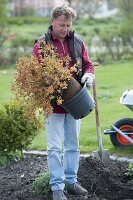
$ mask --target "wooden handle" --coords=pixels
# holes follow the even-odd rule
[[[99,116],[98,105],[97,99],[96,88],[96,84],[94,80],[93,89],[93,96],[96,104],[95,109],[96,121],[96,125],[99,126],[100,126]]]
[[[100,124],[99,116],[98,105],[97,101],[96,88],[96,84],[94,80],[93,89],[93,96],[96,104],[95,109],[96,124],[97,131],[98,145],[99,151],[102,156],[102,147],[103,149],[102,144],[102,138]]]

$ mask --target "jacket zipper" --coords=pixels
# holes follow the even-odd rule
[[[61,43],[63,50],[65,56],[65,49],[62,41]]]

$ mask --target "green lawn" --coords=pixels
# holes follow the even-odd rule
[[[121,96],[123,91],[127,89],[132,89],[133,86],[132,81],[133,77],[132,70],[132,63],[130,62],[131,63],[126,63],[116,64],[98,67],[95,69],[97,92],[98,101],[99,113],[101,130],[102,134],[105,129],[109,129],[111,125],[112,124],[118,120],[125,117],[133,117],[132,113],[128,108],[124,106],[119,103],[120,96]],[[91,151],[95,149],[96,149],[97,143],[97,136],[95,122],[95,113],[93,112],[92,114],[81,121],[81,126],[80,143],[82,151]],[[115,152],[121,153],[120,149],[115,149],[110,141],[109,136],[103,134],[103,145],[105,149],[109,149],[112,153],[117,153]],[[132,154],[133,156],[133,149],[127,148],[123,150],[122,149],[122,154],[127,154],[128,152]]]
[[[103,134],[103,131],[110,128],[111,124],[122,118],[127,117],[133,118],[132,112],[128,108],[124,106],[119,103],[120,96],[121,96],[123,91],[127,89],[133,89],[133,76],[132,61],[129,62],[117,63],[109,65],[97,67],[95,69],[97,92],[99,112],[101,130],[103,138],[103,143],[104,149],[109,149],[110,154],[116,153],[122,155],[133,156],[133,147],[129,148],[115,148],[110,141],[109,136]],[[81,120],[80,146],[81,152],[90,152],[97,149],[97,134],[95,122],[95,113],[94,111],[89,115]],[[13,68],[7,71],[7,73],[3,73],[3,71],[0,71],[0,96],[1,96],[0,100],[1,106],[3,102],[10,100],[11,96],[11,92],[10,90],[12,78],[11,73],[13,72]],[[46,149],[45,132],[45,128],[43,128],[33,141],[29,149],[37,149],[42,150]]]
[[[14,68],[9,68],[11,69],[0,70],[0,105],[1,105],[5,102],[7,102],[11,100],[11,84],[13,80],[12,74],[14,70],[12,69]]]
[[[29,38],[30,37],[34,39],[34,40],[45,33],[46,32],[49,25],[50,24],[30,24],[32,25],[26,24],[21,25],[23,26],[19,25],[12,25],[10,26],[10,30],[11,32],[16,34],[16,35],[21,37],[25,37]]]

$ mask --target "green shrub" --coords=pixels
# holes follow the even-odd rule
[[[21,36],[16,36],[16,37],[12,42],[10,48],[9,55],[10,59],[10,63],[16,63],[16,62],[21,55],[23,54],[24,55],[22,56],[27,55],[31,53],[31,47],[33,46],[34,42],[34,40],[30,37],[23,37],[25,36],[21,37],[23,36],[19,37]]]
[[[50,20],[50,18],[48,17],[38,17],[28,16],[24,16],[22,17],[9,17],[6,19],[8,24],[22,25],[27,24],[31,24],[36,23],[39,24],[37,23],[46,24],[46,23],[49,24]]]
[[[86,31],[82,31],[81,34],[83,36],[87,36],[87,35]]]
[[[133,179],[133,163],[130,163],[127,169],[125,174],[128,176],[132,179]]]
[[[0,166],[7,166],[5,165],[10,164],[10,162],[14,160],[15,161],[17,161],[21,159],[22,157],[20,152],[17,151],[14,153],[0,152]]]
[[[37,194],[42,194],[50,192],[50,185],[49,184],[50,176],[49,172],[47,172],[43,173],[39,174],[39,175],[35,180],[33,183],[33,186]]]
[[[99,27],[95,27],[93,30],[95,34],[96,33],[98,36],[100,32],[101,31]]]
[[[38,130],[37,121],[32,120],[28,118],[25,114],[23,110],[23,107],[19,105],[19,104],[15,102],[10,102],[12,103],[6,104],[3,106],[4,107],[0,109],[0,152],[7,154],[18,151],[22,151],[23,148],[27,148],[28,146],[31,142],[34,137],[37,133]]]

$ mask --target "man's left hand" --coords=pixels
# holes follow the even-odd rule
[[[95,78],[94,74],[90,73],[87,73],[84,75],[83,76],[81,79],[81,83],[85,83],[86,81],[86,86],[88,89],[92,89],[90,88],[94,85],[93,84]]]

